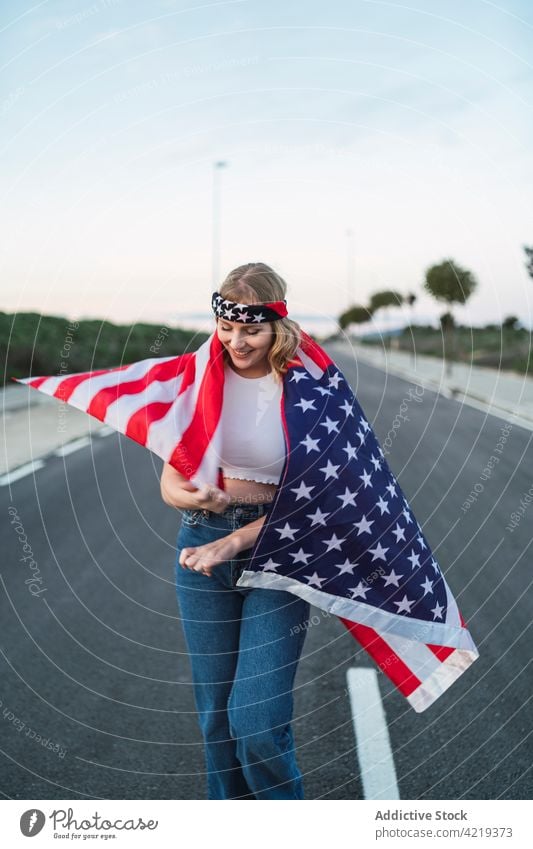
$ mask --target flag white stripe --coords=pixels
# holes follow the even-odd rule
[[[446,623],[450,625],[460,627],[461,625],[461,621],[458,607],[456,601],[444,576],[441,572],[446,592],[447,599],[446,616]]]
[[[202,379],[209,361],[209,339],[200,346],[195,355],[195,380],[177,397],[165,416],[152,424],[149,430],[147,442],[147,447],[152,450],[168,462],[174,450],[192,421],[195,411]],[[208,482],[210,483],[216,482],[216,476]]]
[[[127,368],[122,371],[113,371],[109,372],[89,378],[81,382],[72,393],[68,403],[73,405],[82,410],[86,410],[97,393],[103,389],[109,387],[116,387],[143,378],[156,363],[162,361],[155,358],[150,358],[132,364]],[[164,358],[164,360],[169,360],[174,358]]]
[[[410,670],[421,682],[434,672],[441,664],[441,663],[434,653],[422,642],[418,642],[394,635],[389,633],[382,637],[400,659],[404,663],[408,666]],[[424,639],[421,634],[418,639]],[[423,624],[420,629],[423,631]]]
[[[143,392],[132,395],[123,395],[111,403],[108,408],[104,419],[105,423],[123,433],[126,431],[131,416],[152,402],[172,402],[175,398],[183,377],[182,374],[167,381],[152,381]]]
[[[301,360],[306,369],[314,378],[318,379],[324,374],[324,370],[319,367],[308,355],[304,353],[302,349],[299,346],[296,351],[296,354]]]

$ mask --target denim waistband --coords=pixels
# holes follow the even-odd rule
[[[234,517],[248,517],[257,518],[265,514],[270,502],[266,503],[246,504],[234,504],[228,507],[223,511],[219,513],[205,509],[200,509],[204,516],[221,516],[230,519]]]

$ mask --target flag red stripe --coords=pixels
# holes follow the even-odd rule
[[[27,382],[25,385],[29,386],[33,388],[39,389],[43,382],[49,379],[48,375],[43,377],[39,377]],[[12,377],[11,379],[17,382],[22,383],[18,378]]]
[[[427,646],[435,655],[442,663],[455,651],[454,647],[443,646],[432,644],[426,644]]]
[[[128,395],[140,395],[153,381],[167,381],[182,373],[186,364],[181,356],[162,363],[155,363],[143,377],[136,380],[128,381],[115,386],[105,387],[96,392],[87,408],[87,413],[99,419],[104,421],[109,406],[123,396]],[[183,355],[188,358],[193,355]]]
[[[129,418],[128,423],[124,432],[126,436],[145,446],[147,442],[149,428],[152,423],[164,417],[173,402],[153,402],[138,410]]]
[[[224,363],[222,345],[216,333],[210,344],[210,356],[207,367],[202,377],[195,409],[190,423],[172,454],[169,463],[189,479],[196,474],[210,443],[221,416],[223,399]]]
[[[391,680],[404,696],[408,696],[421,685],[421,681],[381,637],[370,627],[338,617],[340,620],[351,633],[352,635],[376,662],[383,673]]]
[[[79,385],[94,376],[98,376],[106,373],[122,371],[130,366],[127,365],[111,369],[104,369],[81,373],[65,377],[58,385],[52,396],[64,401],[68,402],[72,394]]]

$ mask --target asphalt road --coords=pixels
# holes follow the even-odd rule
[[[174,587],[175,544],[180,514],[162,503],[159,493],[160,459],[115,433],[70,455],[47,458],[43,469],[0,489],[2,541],[0,724],[2,732],[0,790],[5,798],[45,799],[118,798],[205,799],[204,762]],[[495,466],[481,478],[500,438],[503,422],[424,389],[414,401],[414,385],[360,363],[331,348],[382,443],[391,446],[387,457],[445,573],[480,652],[479,660],[429,709],[418,715],[382,674],[378,674],[401,799],[523,799],[532,797],[532,644],[531,552],[533,505],[526,504],[514,530],[505,530],[533,482],[531,433],[513,425]],[[313,609],[314,623],[309,627],[295,686],[294,728],[307,799],[363,799],[346,679],[349,666],[375,666],[337,619]],[[12,521],[15,509],[40,572],[32,594],[27,580],[32,575]],[[400,408],[408,420],[392,427]],[[461,507],[478,485],[468,510]]]

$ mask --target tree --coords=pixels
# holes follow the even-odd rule
[[[529,275],[529,276],[533,278],[533,247],[523,246],[523,248],[527,256],[526,269]]]
[[[424,288],[437,300],[445,302],[451,306],[455,303],[464,304],[475,290],[477,286],[477,280],[470,271],[459,266],[450,258],[437,265],[432,266],[426,270]],[[447,374],[451,374],[451,364],[450,359],[455,359],[455,322],[446,321],[442,326],[445,334],[445,361]]]
[[[440,321],[441,327],[444,331],[455,326],[455,320],[453,314],[450,312],[444,312],[440,317]]]
[[[417,299],[416,294],[410,293],[405,296],[405,303],[407,303],[410,308],[410,329],[412,342],[412,346],[410,350],[410,360],[413,365],[414,362],[414,355],[415,357],[414,348],[413,324],[414,322],[414,305]]]
[[[380,309],[385,308],[387,318],[388,320],[388,307],[393,306],[398,307],[403,304],[404,298],[401,293],[391,290],[385,290],[373,294],[370,299],[370,304],[369,306],[373,313]]]
[[[358,324],[368,322],[372,317],[372,310],[363,306],[358,305],[354,305],[339,316],[339,324],[342,330],[350,326],[349,325],[353,323]]]
[[[506,317],[502,322],[502,328],[512,330],[518,329],[517,326],[519,322],[518,317],[512,315]]]

